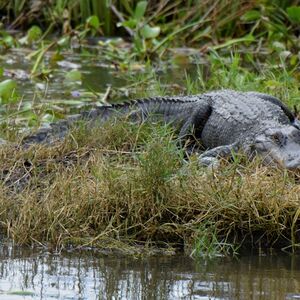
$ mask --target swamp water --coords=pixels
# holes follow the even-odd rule
[[[243,256],[239,258],[218,258],[210,260],[194,260],[183,255],[167,256],[155,256],[147,258],[138,258],[99,254],[94,252],[64,253],[58,255],[50,254],[46,252],[8,246],[2,246],[0,250],[0,299],[159,299],[300,299],[300,256]]]
[[[59,254],[51,254],[44,250],[34,250],[29,248],[15,247],[4,243],[0,248],[0,299],[300,299],[300,257],[287,254],[279,256],[243,256],[239,258],[223,258],[194,260],[183,255],[167,256],[155,256],[148,258],[138,258],[100,254],[92,251],[82,252],[67,252]],[[30,102],[34,95],[36,89],[40,89],[41,99],[37,100],[49,106],[51,110],[66,110],[65,114],[86,105],[94,105],[96,100],[92,97],[87,97],[83,100],[81,96],[72,96],[78,93],[66,93],[62,77],[63,72],[70,69],[79,69],[83,76],[81,88],[74,88],[81,94],[88,90],[105,94],[108,83],[114,87],[121,87],[126,84],[126,80],[115,77],[115,71],[111,68],[105,69],[97,60],[73,55],[56,70],[57,76],[47,86],[47,96],[43,96],[43,84],[33,84],[29,78],[29,67],[23,52],[10,53],[2,65],[6,76],[16,78],[18,85],[18,92],[24,96],[23,103]],[[20,118],[24,119],[24,114],[20,114]],[[175,71],[173,75],[180,73]]]

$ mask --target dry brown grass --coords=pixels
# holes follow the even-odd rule
[[[139,127],[125,122],[117,122],[92,130],[82,128],[73,132],[64,143],[51,147],[36,146],[22,150],[9,147],[1,149],[0,158],[3,172],[0,199],[0,223],[4,232],[18,243],[26,244],[37,243],[57,248],[69,246],[91,246],[101,248],[116,248],[125,251],[137,251],[136,245],[167,247],[183,247],[187,251],[206,249],[208,245],[202,245],[204,234],[208,244],[217,241],[219,246],[226,242],[232,245],[258,247],[296,247],[300,239],[298,231],[299,224],[300,202],[299,198],[300,186],[297,182],[297,175],[279,169],[260,166],[259,161],[224,163],[220,169],[211,172],[197,165],[196,157],[192,157],[188,163],[183,163],[183,151],[178,150],[172,129],[164,126],[143,125]]]

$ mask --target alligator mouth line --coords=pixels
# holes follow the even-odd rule
[[[294,163],[290,165],[287,163],[282,159],[274,159],[271,161],[271,165],[276,165],[282,168],[282,169],[286,169],[290,171],[300,171],[300,162],[296,163]]]

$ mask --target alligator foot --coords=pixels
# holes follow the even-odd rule
[[[225,158],[232,157],[233,152],[235,152],[239,150],[238,146],[235,142],[234,144],[226,145],[217,147],[206,151],[199,156],[199,161],[200,165],[212,168],[218,168],[220,164],[219,159],[221,158]]]

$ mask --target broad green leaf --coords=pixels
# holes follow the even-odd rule
[[[6,45],[6,46],[11,47],[13,47],[15,43],[15,41],[13,37],[9,35],[8,35],[4,37],[3,40]]]
[[[8,79],[1,82],[0,83],[0,92],[1,104],[10,102],[10,98],[13,102],[14,99],[12,97],[14,90],[15,89],[17,85],[16,86],[16,81],[15,81],[11,79]]]
[[[70,71],[65,74],[65,78],[66,80],[71,82],[74,81],[80,81],[82,77],[82,75],[80,71],[76,70],[72,70]]]
[[[292,55],[290,59],[290,64],[293,66],[295,66],[299,60],[298,56],[296,55]]]
[[[136,6],[134,15],[134,19],[139,20],[143,17],[146,11],[147,5],[147,1],[139,1]]]
[[[93,15],[94,16],[90,16],[86,21],[87,24],[91,27],[95,29],[99,29],[100,25],[100,24],[99,20],[97,16]]]
[[[155,38],[160,34],[160,27],[158,26],[152,27],[148,25],[145,25],[141,30],[141,32],[142,36],[146,39],[150,39]]]
[[[300,23],[300,6],[291,6],[287,8],[287,12],[288,16],[291,21],[291,22],[296,23]]]
[[[137,21],[134,19],[130,19],[121,23],[117,23],[120,24],[122,25],[120,26],[131,28],[129,29],[133,29],[136,28],[137,24]]]
[[[42,34],[42,29],[41,31],[40,27],[34,25],[30,28],[25,36],[19,39],[19,43],[23,45],[31,44],[32,43],[39,40],[41,38]]]
[[[42,30],[37,26],[36,25],[32,26],[28,31],[27,34],[27,38],[29,42],[33,42],[39,40],[41,38],[42,34]]]
[[[241,16],[241,20],[247,22],[255,21],[259,19],[260,19],[261,15],[261,13],[259,11],[255,10],[249,10],[251,11],[247,11],[244,15]]]

